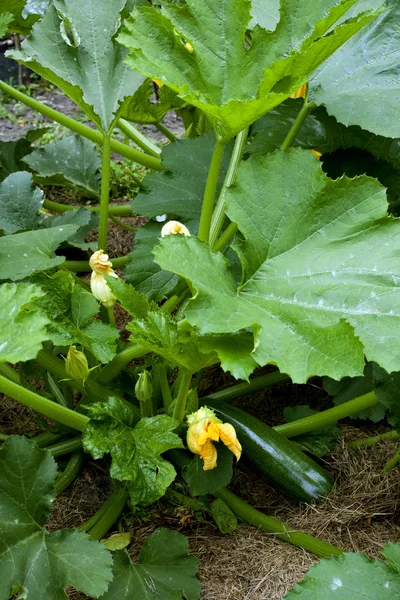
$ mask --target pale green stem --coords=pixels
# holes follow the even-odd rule
[[[114,216],[109,213],[109,218],[117,225],[123,229],[127,231],[136,233],[138,229],[137,227],[133,227],[126,224],[121,221]]]
[[[200,240],[208,242],[210,233],[211,222],[214,209],[215,197],[223,155],[226,144],[219,139],[217,139],[215,145],[210,165],[204,194],[198,234]]]
[[[61,213],[76,210],[83,207],[80,205],[71,205],[63,204],[46,199],[44,199],[43,203],[43,207],[48,210]],[[130,203],[125,205],[109,206],[109,215],[115,215],[121,217],[128,217],[133,215]],[[100,206],[85,206],[86,209],[92,212],[100,212]]]
[[[107,307],[107,312],[108,316],[109,324],[115,327],[117,327],[117,326],[114,313],[114,308],[112,307]]]
[[[126,348],[116,355],[113,360],[104,367],[97,377],[95,381],[100,384],[106,384],[116,377],[125,366],[133,360],[141,357],[149,353],[150,349],[144,345],[136,344],[129,344]]]
[[[172,402],[172,396],[167,376],[166,368],[165,364],[158,364],[156,370],[161,390],[162,397],[165,410],[168,409]]]
[[[0,80],[0,89],[11,96],[16,100],[22,103],[54,121],[59,123],[74,132],[90,140],[99,145],[103,145],[103,136],[101,132],[94,130],[30,97]],[[163,170],[160,159],[147,155],[112,139],[111,144],[111,150],[127,158],[153,170],[159,171]]]
[[[399,439],[400,434],[397,430],[393,430],[374,436],[351,441],[347,443],[347,447],[356,448],[364,446],[371,446],[376,444],[383,440]]]
[[[394,456],[385,466],[383,470],[384,472],[388,472],[394,468],[399,463],[400,459],[400,448],[399,448]]]
[[[131,140],[139,147],[143,150],[148,154],[152,156],[158,157],[161,153],[161,149],[153,143],[144,135],[139,131],[130,123],[124,119],[120,118],[117,124],[118,128]]]
[[[190,387],[191,382],[193,373],[185,369],[181,369],[182,374],[176,402],[173,413],[173,419],[177,421],[179,425],[182,423],[185,415],[187,398]]]
[[[165,126],[161,123],[156,123],[155,125],[160,132],[168,139],[172,142],[173,142],[177,141],[177,137]]]
[[[238,227],[236,223],[231,222],[227,227],[222,234],[215,243],[213,249],[215,252],[219,252],[223,250],[231,241],[237,232],[238,231]]]
[[[221,231],[225,218],[225,202],[226,192],[233,183],[236,173],[237,168],[241,160],[244,146],[245,146],[248,134],[248,128],[245,128],[237,135],[233,149],[228,169],[221,190],[220,194],[213,213],[210,231],[210,246],[214,248]]]
[[[102,156],[102,172],[100,200],[100,217],[98,235],[98,249],[102,249],[106,253],[107,245],[108,219],[109,201],[110,179],[110,167],[111,149],[110,151],[111,132],[104,133],[104,138]]]
[[[92,271],[88,261],[65,261],[61,264],[64,268],[70,271],[87,273]],[[130,258],[129,256],[123,256],[125,257],[112,258],[111,261],[114,269],[120,269],[124,267],[129,262]]]
[[[299,131],[301,128],[306,118],[310,112],[317,107],[316,103],[312,102],[309,103],[305,102],[303,106],[295,120],[284,141],[281,146],[282,149],[286,150],[290,148],[293,144]]]
[[[82,465],[83,459],[83,455],[81,451],[77,451],[72,454],[68,463],[64,471],[58,474],[57,478],[54,484],[55,488],[56,495],[60,494],[71,485],[78,475],[80,471]]]
[[[19,384],[20,382],[20,377],[18,373],[10,366],[6,363],[0,363],[0,375],[2,375],[15,382]]]

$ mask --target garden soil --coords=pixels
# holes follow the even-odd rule
[[[399,517],[400,479],[397,468],[387,474],[382,472],[383,467],[396,451],[396,441],[382,442],[376,446],[349,450],[345,444],[348,440],[383,432],[386,427],[367,425],[363,422],[347,420],[341,426],[343,436],[335,451],[322,464],[335,477],[336,487],[325,501],[317,505],[299,505],[279,492],[243,458],[238,463],[231,489],[256,508],[283,521],[294,529],[301,530],[348,551],[361,551],[372,557],[378,557],[381,549],[389,540],[400,543],[400,521]],[[129,548],[133,561],[137,559],[143,542],[158,526],[180,531],[187,537],[190,551],[199,559],[199,575],[202,585],[202,600],[280,600],[318,559],[313,555],[279,540],[273,535],[241,523],[234,535],[221,535],[211,520],[201,520],[186,507],[174,507],[162,501],[134,515],[127,512],[121,522],[125,530],[132,533],[132,541]],[[47,526],[50,531],[78,526],[93,515],[111,493],[111,483],[101,462],[86,457],[82,471],[74,483],[57,498]],[[282,423],[284,406],[308,404],[321,410],[330,406],[329,400],[317,379],[304,386],[281,385],[237,401],[239,405],[271,425]],[[43,420],[28,409],[4,397],[0,397],[0,429],[1,433],[33,435],[43,424]],[[38,116],[11,103],[7,107],[17,113],[21,123],[0,119],[0,140],[18,139]],[[128,253],[134,242],[132,232],[125,231],[110,222],[110,257]],[[233,384],[235,380],[217,368],[209,368],[201,384],[201,394],[205,395]],[[56,93],[46,94],[47,104],[76,116],[68,100]],[[116,316],[122,337],[128,318],[121,308]],[[68,593],[71,600],[85,600],[86,596],[71,589]],[[167,125],[178,133],[180,124],[173,115]],[[143,221],[132,218],[123,221],[138,227]],[[158,131],[148,127],[153,139],[160,140]]]

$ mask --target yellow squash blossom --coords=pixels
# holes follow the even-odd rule
[[[190,233],[187,227],[181,223],[177,221],[173,220],[169,221],[162,227],[161,234],[162,237],[173,234],[182,234],[185,236],[190,237]]]
[[[306,98],[307,89],[307,85],[305,84],[304,84],[299,88],[292,94],[288,97],[295,99],[300,98]]]
[[[90,257],[89,264],[93,271],[91,277],[91,290],[96,299],[100,301],[105,307],[111,308],[115,303],[116,299],[109,288],[103,275],[111,276],[117,278],[119,277],[112,268],[112,263],[108,260],[108,255],[103,252],[103,250],[98,250]]]
[[[214,411],[206,407],[202,407],[197,411],[187,417],[188,426],[187,439],[187,444],[189,448],[194,454],[198,454],[204,461],[203,470],[211,470],[217,466],[217,451],[213,443],[221,441],[231,450],[238,460],[240,459],[242,448],[236,436],[236,432],[233,426],[218,419]]]

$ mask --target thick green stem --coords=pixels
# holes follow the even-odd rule
[[[59,474],[55,482],[55,487],[56,495],[60,494],[71,485],[78,475],[80,471],[82,465],[83,459],[83,455],[81,451],[77,451],[72,454],[64,471]]]
[[[31,438],[30,439],[36,443],[40,447],[47,447],[50,445],[54,444],[60,440],[65,434],[58,433],[54,433],[50,431],[46,431]]]
[[[12,381],[0,375],[0,391],[15,400],[52,420],[82,432],[89,420],[88,417],[73,411],[44,398],[38,394],[27,389]]]
[[[165,364],[161,363],[157,365],[156,371],[160,387],[163,400],[163,404],[166,412],[172,402],[172,396],[168,381],[166,368]]]
[[[347,447],[356,448],[364,446],[371,446],[376,444],[383,440],[388,440],[397,439],[400,437],[400,433],[396,430],[393,430],[374,436],[351,441],[347,443]]]
[[[389,461],[388,462],[383,469],[384,472],[388,472],[394,468],[400,461],[400,449],[399,447],[396,453],[393,458]]]
[[[59,123],[74,132],[90,140],[99,145],[103,145],[103,135],[98,131],[94,130],[63,114],[51,108],[29,96],[15,89],[2,81],[0,81],[0,89],[11,96],[16,100],[22,103],[52,120]],[[117,141],[111,140],[111,150],[123,156],[144,166],[157,171],[163,170],[160,159],[143,153]]]
[[[130,123],[124,119],[120,118],[117,124],[118,128],[131,140],[139,147],[143,150],[148,154],[152,156],[158,157],[161,153],[161,149],[153,143],[144,135],[139,131]]]
[[[100,200],[100,215],[98,235],[98,248],[106,251],[107,243],[108,221],[109,201],[110,179],[110,166],[111,150],[110,146],[111,136],[111,132],[106,132],[104,136],[102,156],[102,174]]]
[[[68,403],[65,398],[61,390],[58,386],[53,377],[48,371],[46,375],[48,385],[52,394],[56,400],[60,405],[69,408],[73,408],[70,406],[68,406]]]
[[[20,377],[18,373],[9,365],[8,364],[3,362],[4,363],[0,363],[0,375],[2,375],[15,382],[16,383],[20,383]]]
[[[192,372],[182,369],[181,372],[182,374],[176,402],[173,413],[173,419],[177,421],[180,426],[183,421],[185,414],[187,398],[192,378]]]
[[[310,112],[318,106],[313,102],[307,103],[306,100],[303,106],[295,120],[284,141],[281,146],[282,149],[287,150],[292,146],[295,139],[306,118]]]
[[[288,438],[294,437],[307,432],[334,424],[339,420],[347,417],[378,404],[379,400],[373,391],[362,396],[339,405],[335,407],[296,421],[274,427],[276,431]]]
[[[241,397],[255,393],[261,390],[267,389],[277,384],[286,383],[290,380],[289,376],[276,371],[262,376],[256,377],[248,383],[247,382],[238,384],[214,393],[200,399],[203,404],[206,404],[207,397],[217,400],[221,400],[225,402],[230,402]]]
[[[233,183],[236,173],[237,168],[241,160],[244,146],[246,142],[248,134],[248,128],[245,128],[237,135],[233,149],[229,165],[221,191],[213,213],[210,230],[210,244],[211,248],[214,248],[221,231],[225,218],[225,199],[227,190]]]
[[[43,207],[48,210],[53,210],[51,211],[62,213],[75,210],[82,208],[82,205],[63,204],[53,201],[44,198]],[[124,204],[122,205],[110,206],[108,211],[110,216],[128,217],[132,216],[131,204]],[[100,212],[100,206],[85,206],[84,208],[93,212]]]
[[[97,377],[95,381],[100,384],[107,384],[119,374],[121,370],[123,370],[128,363],[149,353],[150,349],[144,345],[136,344],[129,344],[125,349],[115,356],[113,360],[104,367]]]
[[[102,508],[100,516],[92,527],[88,530],[88,534],[92,539],[99,540],[103,538],[122,513],[128,499],[129,494],[125,487],[121,484],[117,484],[113,493]]]
[[[217,138],[215,145],[209,169],[203,200],[198,236],[200,240],[208,242],[210,233],[211,222],[214,209],[215,195],[218,182],[221,164],[225,147],[225,143],[218,139]]]
[[[91,272],[91,268],[88,261],[66,261],[61,265],[70,271],[79,272]],[[129,255],[124,257],[120,257],[111,259],[114,269],[120,269],[124,267],[130,260]]]
[[[63,456],[74,452],[82,448],[82,436],[77,436],[77,437],[66,440],[52,445],[45,448],[55,457]]]
[[[173,142],[177,141],[177,137],[165,126],[161,123],[156,123],[155,125],[160,132],[168,139],[172,142]]]
[[[238,224],[231,222],[224,231],[215,243],[212,249],[216,252],[221,252],[231,241],[237,232],[238,230]]]

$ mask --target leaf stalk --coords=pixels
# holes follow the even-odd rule
[[[214,209],[215,195],[218,183],[219,175],[226,143],[217,137],[209,169],[203,200],[198,236],[200,240],[208,242],[209,240],[212,217]]]

